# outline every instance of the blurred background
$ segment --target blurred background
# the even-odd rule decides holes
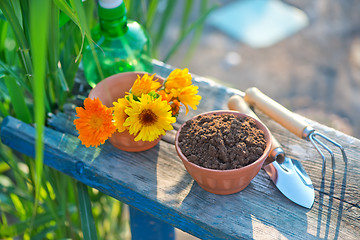
[[[205,22],[199,43],[191,59],[184,59],[183,53],[187,51],[190,42],[183,44],[177,54],[168,62],[174,66],[188,67],[192,73],[208,77],[243,91],[249,87],[256,86],[263,92],[289,109],[314,120],[353,136],[360,137],[360,70],[360,13],[360,2],[353,0],[339,1],[335,0],[271,1],[225,0],[221,1],[209,1],[221,3],[219,8],[213,11]],[[172,31],[167,31],[165,45],[177,38]],[[179,19],[173,18],[170,29],[175,29],[179,27]],[[251,30],[258,31],[249,37]],[[177,4],[183,4],[182,0]]]

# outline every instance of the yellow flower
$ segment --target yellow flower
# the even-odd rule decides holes
[[[169,75],[165,83],[165,88],[167,92],[171,92],[171,89],[178,89],[186,87],[191,85],[192,83],[192,77],[189,73],[187,68],[186,68],[182,70],[178,69],[173,70]]]
[[[113,120],[114,118],[114,123],[118,131],[121,132],[125,131],[127,128],[124,126],[123,125],[125,121],[128,116],[125,112],[125,109],[129,106],[130,106],[129,100],[128,100],[125,98],[119,98],[117,102],[113,102],[114,108],[113,106],[114,111]]]
[[[108,108],[102,104],[100,100],[97,98],[93,100],[87,97],[84,101],[84,108],[78,106],[76,109],[78,119],[75,119],[74,122],[79,133],[78,137],[81,141],[86,147],[94,146],[96,147],[103,143],[115,132],[116,128],[112,122],[112,108]]]
[[[155,75],[149,76],[148,74],[144,74],[141,78],[138,74],[138,76],[133,85],[130,92],[135,96],[140,98],[141,94],[145,94],[155,91],[161,87],[161,83],[157,82],[158,79],[153,79]]]
[[[180,89],[171,89],[171,93],[174,97],[179,99],[180,102],[185,105],[186,109],[186,114],[187,114],[189,110],[188,107],[189,106],[195,110],[197,109],[197,106],[195,105],[198,105],[201,99],[201,97],[200,95],[196,95],[198,92],[198,87],[193,85],[191,85]]]
[[[175,122],[176,118],[171,116],[171,109],[168,103],[160,98],[155,99],[148,95],[142,94],[138,101],[131,101],[129,106],[124,112],[129,116],[125,121],[124,126],[129,126],[129,133],[133,135],[137,135],[134,141],[152,141],[156,139],[161,135],[165,135],[165,130],[172,130],[173,128],[171,124]]]

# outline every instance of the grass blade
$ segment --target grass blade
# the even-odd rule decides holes
[[[20,76],[11,69],[11,67],[10,67],[2,61],[0,59],[0,65],[5,71],[6,72],[19,83],[21,87],[25,89],[32,95],[32,91],[31,89]]]
[[[40,190],[43,164],[43,139],[45,115],[45,103],[44,105],[45,91],[44,87],[45,79],[45,74],[47,43],[49,14],[50,1],[32,0],[30,7],[30,32],[31,42],[38,44],[33,44],[31,49],[33,62],[34,74],[33,78],[34,80],[34,110],[36,129],[36,139],[35,148],[36,152],[35,156],[36,182],[36,195],[38,200]]]
[[[140,23],[141,23],[141,4],[142,6],[141,0],[131,0],[126,2],[126,6],[128,14],[126,15],[131,16],[131,19],[136,21]]]
[[[82,35],[84,35],[84,33],[83,26],[81,25],[76,11],[74,11],[71,7],[66,1],[58,0],[54,0],[55,5],[64,13],[78,26],[80,30]],[[78,61],[81,57],[81,50],[80,50],[77,56],[75,61]],[[83,37],[84,39],[84,36]],[[81,47],[82,49],[82,46]]]
[[[199,25],[194,31],[194,36],[193,34],[192,40],[184,58],[182,62],[183,67],[184,66],[188,65],[191,59],[193,54],[195,51],[197,46],[200,41],[203,31],[204,25],[204,21],[202,21]],[[201,0],[200,11],[200,13],[201,15],[206,14],[207,7],[208,3],[208,0]]]
[[[146,29],[150,29],[153,23],[154,19],[154,18],[156,15],[156,11],[158,7],[159,0],[152,0],[150,3],[149,8],[147,14],[146,25]]]
[[[0,174],[5,174],[3,173],[7,171],[10,170],[10,166],[4,162],[0,162]]]
[[[169,26],[168,22],[169,22],[176,5],[177,1],[169,0],[167,2],[166,8],[163,13],[158,30],[155,35],[153,48],[155,49],[158,47],[162,40],[164,36],[165,31],[167,26]]]
[[[18,223],[6,226],[0,225],[0,238],[2,239],[8,237],[15,237],[25,233],[30,225],[31,221],[31,219],[30,218],[25,220]],[[33,227],[38,227],[47,223],[52,220],[52,215],[48,213],[44,214],[43,214],[36,216],[33,222]]]
[[[31,0],[21,0],[19,3],[19,4],[21,8],[22,23],[24,35],[26,39],[30,39],[29,26],[29,1]],[[19,9],[20,11],[20,8]]]
[[[51,226],[46,228],[39,233],[31,237],[31,240],[39,240],[48,239],[47,236],[47,234],[55,232],[59,226],[57,225],[53,225],[55,226]]]
[[[25,36],[24,36],[22,28],[19,22],[15,12],[8,0],[3,0],[1,1],[0,2],[0,8],[2,11],[4,15],[12,27],[12,29],[15,34],[17,40],[20,47],[24,49],[28,49],[28,42]]]
[[[97,239],[97,235],[94,220],[92,213],[92,210],[89,196],[88,191],[88,187],[82,183],[81,182],[77,182],[78,195],[79,201],[79,206],[81,221],[81,223],[84,239],[93,240]]]
[[[31,59],[29,51],[29,45],[27,40],[23,32],[23,30],[21,26],[14,10],[11,5],[12,4],[7,1],[0,1],[0,8],[2,11],[4,15],[12,27],[12,29],[15,35],[17,41],[20,47],[20,51],[19,52],[21,56],[23,61],[22,62],[23,65],[26,70],[27,74],[28,77],[32,76],[32,68]]]
[[[171,49],[163,60],[165,62],[167,62],[170,58],[179,48],[179,47],[191,31],[200,26],[204,22],[207,17],[213,10],[217,8],[217,5],[213,5],[210,9],[208,9],[205,13],[189,26],[182,36],[177,40]]]
[[[75,13],[67,2],[68,1],[58,0],[53,0],[53,1],[57,7],[71,19],[75,24],[79,26],[79,21]],[[61,22],[60,24],[65,24],[65,22]]]
[[[5,53],[6,49],[5,42],[7,36],[8,26],[8,22],[5,21],[1,19],[0,22],[0,57],[1,59],[5,59]]]
[[[89,27],[87,23],[87,19],[82,5],[80,1],[76,0],[70,0],[71,4],[74,8],[80,23],[79,27],[80,27],[83,37],[83,43],[81,47],[80,54],[82,51],[82,49],[84,42],[86,36],[88,43],[90,47],[99,72],[100,78],[104,80],[104,75],[98,58],[93,41],[91,37],[91,33]]]
[[[50,81],[49,86],[54,86],[54,91],[55,97],[54,101],[58,103],[58,106],[62,106],[66,93],[69,92],[69,88],[65,79],[64,74],[59,61],[60,38],[59,33],[60,35],[59,26],[59,9],[52,1],[51,6],[51,11],[49,25],[49,38],[48,55],[48,59],[50,74],[51,78],[49,78]],[[52,89],[49,87],[49,95]]]
[[[192,10],[193,4],[194,2],[191,0],[186,0],[184,7],[183,16],[182,15],[181,26],[181,34],[179,35],[183,35],[185,31],[188,24],[189,18],[190,18],[190,14]]]
[[[5,81],[11,101],[16,117],[22,121],[28,123],[32,123],[32,119],[29,108],[27,106],[25,102],[24,94],[22,89],[16,82],[13,78],[6,76],[4,77]]]

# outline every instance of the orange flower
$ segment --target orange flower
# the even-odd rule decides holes
[[[192,83],[192,77],[189,73],[187,68],[186,68],[182,70],[178,69],[173,70],[169,75],[165,83],[165,89],[167,92],[171,92],[171,89],[178,89],[186,87],[191,85]]]
[[[187,114],[189,110],[188,107],[189,106],[195,110],[197,109],[197,106],[195,105],[198,105],[201,99],[201,97],[200,95],[196,95],[198,92],[198,87],[193,85],[191,85],[180,89],[172,89],[171,92],[173,94],[174,98],[178,98],[178,99],[186,108],[186,114]]]
[[[84,101],[84,108],[78,106],[76,109],[78,119],[75,119],[74,122],[79,133],[78,137],[81,141],[83,145],[87,147],[94,146],[96,147],[103,143],[115,132],[116,128],[112,121],[112,108],[105,107],[98,98],[94,99],[86,98]]]
[[[171,102],[169,101],[171,101],[173,96],[171,95],[173,94],[169,94],[164,91],[166,90],[161,90],[157,92],[160,96],[163,101]]]
[[[131,89],[131,93],[135,96],[140,98],[141,94],[145,94],[155,91],[161,87],[161,83],[157,82],[158,79],[153,79],[155,75],[149,76],[148,74],[144,74],[141,78],[138,74],[138,76],[133,85]]]
[[[180,104],[182,104],[177,100],[175,99],[170,105],[172,113],[172,116],[177,116],[179,112],[180,108]]]

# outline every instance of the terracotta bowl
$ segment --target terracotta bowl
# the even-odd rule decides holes
[[[230,170],[215,170],[202,167],[190,162],[181,151],[178,138],[183,127],[186,123],[183,124],[177,132],[175,140],[175,148],[185,167],[188,172],[199,185],[206,191],[216,194],[224,195],[236,193],[247,187],[253,178],[257,175],[270,152],[271,144],[270,132],[265,125],[248,115],[239,112],[226,110],[222,111],[214,111],[208,112],[195,116],[193,119],[201,115],[216,114],[222,114],[231,113],[241,118],[249,117],[255,120],[256,126],[264,132],[266,143],[266,149],[261,157],[251,164],[241,168]]]
[[[103,80],[96,85],[90,92],[88,97],[93,99],[94,98],[98,98],[104,105],[108,107],[112,107],[114,102],[119,98],[124,97],[126,92],[128,92],[137,78],[137,75],[143,76],[146,72],[126,72],[113,75]],[[134,141],[135,136],[129,134],[128,130],[121,133],[116,131],[109,139],[110,143],[115,147],[121,150],[131,152],[135,152],[144,151],[153,147],[160,141],[161,137],[151,142],[145,141]],[[164,78],[157,76],[153,79],[157,78],[160,83],[164,83]]]

